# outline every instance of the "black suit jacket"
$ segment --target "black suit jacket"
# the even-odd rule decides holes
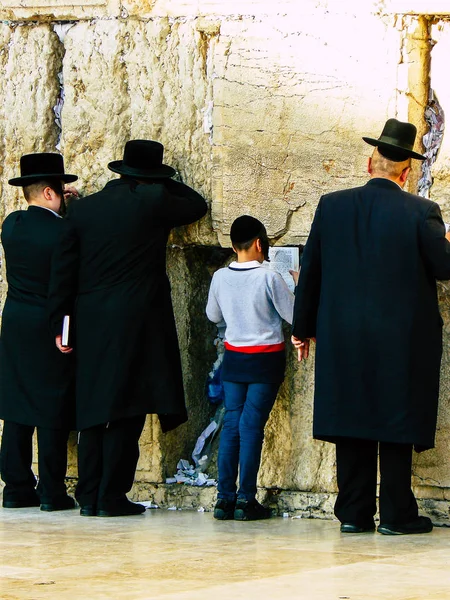
[[[321,198],[304,252],[294,311],[293,334],[300,338],[317,337],[315,390],[314,437],[326,440],[347,437],[413,444],[420,449],[432,447],[434,443],[439,389],[439,378],[442,347],[442,323],[437,302],[436,279],[450,279],[450,244],[446,241],[444,224],[437,204],[405,192],[391,180],[375,178],[362,187],[329,194]]]
[[[207,205],[203,198],[188,186],[172,180],[145,185],[124,179],[117,179],[109,182],[102,191],[72,203],[65,221],[66,229],[56,252],[49,301],[50,317],[54,333],[60,332],[63,314],[70,313],[75,297],[74,324],[74,343],[77,361],[77,428],[82,429],[113,420],[151,413],[160,414],[163,429],[169,429],[186,420],[186,416],[180,359],[169,285],[165,270],[166,242],[171,228],[196,221],[206,213]]]
[[[0,341],[0,418],[26,425],[54,428],[74,426],[74,362],[72,356],[61,354],[56,348],[54,338],[49,327],[46,307],[53,252],[63,226],[63,220],[45,208],[31,205],[27,211],[15,211],[4,220],[1,237],[5,256],[8,291],[3,313]]]

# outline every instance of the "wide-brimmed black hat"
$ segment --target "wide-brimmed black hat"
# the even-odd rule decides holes
[[[55,179],[63,181],[66,183],[74,182],[79,178],[75,175],[67,174],[64,171],[64,163],[63,158],[60,154],[52,153],[34,153],[25,155],[20,158],[20,165],[21,177],[12,178],[8,182],[10,185],[23,187],[44,179]]]
[[[110,162],[107,167],[112,171],[120,174],[138,178],[170,178],[176,173],[175,169],[162,163],[163,159],[164,148],[162,144],[158,142],[149,140],[131,140],[126,143],[124,151],[123,160]]]
[[[396,119],[392,118],[387,121],[379,138],[377,139],[366,137],[361,138],[367,143],[378,148],[379,152],[388,159],[396,162],[400,162],[410,157],[421,160],[426,160],[425,156],[413,151],[413,148],[417,132],[416,128],[413,124],[406,122],[401,122]]]

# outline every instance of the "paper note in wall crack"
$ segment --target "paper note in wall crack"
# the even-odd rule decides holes
[[[62,335],[62,346],[69,346],[69,335],[70,321],[70,317],[69,315],[65,315],[63,320]]]

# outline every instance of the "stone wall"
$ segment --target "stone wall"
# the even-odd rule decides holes
[[[134,497],[152,494],[167,502],[172,492],[160,484],[174,472],[179,457],[188,458],[196,438],[213,413],[205,398],[204,383],[214,358],[214,330],[203,315],[210,274],[227,259],[217,248],[229,246],[228,228],[235,217],[247,211],[265,221],[273,243],[284,245],[304,243],[321,193],[363,183],[369,149],[360,138],[364,135],[378,135],[387,117],[414,120],[422,137],[430,129],[424,116],[433,89],[444,112],[450,110],[450,89],[446,69],[450,46],[450,11],[441,0],[240,0],[83,0],[0,0],[0,140],[1,218],[23,204],[19,190],[7,185],[7,179],[17,174],[20,154],[36,151],[63,151],[68,171],[80,174],[79,188],[83,195],[99,189],[111,176],[106,163],[121,158],[124,142],[131,138],[159,139],[165,146],[165,161],[177,168],[184,180],[206,196],[212,209],[200,223],[174,233],[168,255],[191,420],[175,433],[163,437],[154,418],[147,419]],[[311,440],[313,360],[299,366],[291,353],[285,382],[267,427],[260,483],[278,506],[317,516],[329,514],[335,487],[333,446]],[[446,331],[437,449],[415,457],[415,490],[441,522],[449,522],[450,480],[450,412],[449,299],[445,283],[440,290]],[[450,147],[445,135],[436,161],[431,165],[433,180],[429,196],[441,204],[445,220],[450,221]],[[409,184],[414,192],[422,175],[418,163]],[[192,504],[192,492],[182,492],[180,503]],[[72,454],[70,476],[77,474]]]

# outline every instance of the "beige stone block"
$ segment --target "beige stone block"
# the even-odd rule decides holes
[[[450,10],[448,2],[445,0],[385,0],[383,8],[383,11],[398,14],[427,15],[445,16],[450,14]]]
[[[285,379],[266,427],[261,467],[259,475],[259,486],[266,488],[274,488],[315,492],[335,491],[334,457],[334,445],[312,440],[313,399],[314,387],[314,348],[309,360],[299,364],[293,351],[288,344],[288,361]]]
[[[0,125],[1,133],[0,152],[2,156],[1,179],[2,204],[1,217],[16,209],[25,205],[20,188],[9,186],[7,180],[20,174],[19,159],[22,154],[45,151],[56,152],[56,146],[59,133],[53,109],[60,93],[58,74],[61,70],[62,53],[58,39],[51,27],[45,24],[32,26],[9,27],[4,24],[0,24],[0,62],[4,75],[0,89]]]
[[[317,8],[315,21],[297,21],[294,29],[289,16],[260,20],[224,21],[221,26],[215,61],[213,157],[214,161],[212,217],[221,243],[228,246],[228,231],[232,221],[241,213],[250,213],[264,221],[270,236],[287,244],[303,241],[309,229],[314,211],[321,194],[333,190],[360,184],[370,150],[361,140],[362,134],[379,133],[392,108],[395,95],[399,34],[373,16],[351,16],[352,36],[336,38],[335,31],[349,26],[349,15],[328,14]],[[295,236],[290,225],[295,218]]]
[[[128,139],[156,139],[165,145],[164,161],[179,170],[184,181],[209,199],[211,194],[210,129],[204,126],[211,101],[212,89],[210,82],[210,45],[214,43],[191,22],[170,23],[167,19],[147,22],[130,21],[126,24],[116,21],[100,21],[93,23],[78,23],[68,31],[65,42],[64,73],[65,102],[62,115],[63,123],[62,145],[65,156],[71,167],[80,177],[80,187],[85,194],[98,190],[110,179],[116,176],[107,169],[108,162],[122,158],[124,145]],[[207,218],[175,235],[174,241],[179,244],[184,242],[211,243],[214,239]]]
[[[351,14],[362,12],[379,11],[379,3],[375,0],[361,0],[357,3],[352,0],[322,0],[319,4],[313,0],[281,0],[274,2],[267,0],[229,0],[225,2],[219,0],[122,0],[122,7],[129,16],[137,16],[141,18],[151,18],[165,16],[175,17],[188,16],[221,15],[228,18],[239,18],[243,16],[257,17],[284,14],[289,14],[292,18],[304,15],[314,15],[318,8],[324,9],[330,12],[337,12]]]
[[[432,30],[432,35],[436,43],[432,50],[431,59],[431,69],[430,86],[434,91],[448,119],[448,108],[450,105],[450,85],[446,74],[448,70],[448,58],[450,50],[450,22],[443,22],[438,25],[435,25]],[[433,184],[430,191],[430,198],[438,203],[441,208],[444,220],[450,221],[450,138],[445,131],[437,159],[432,169]]]
[[[163,482],[175,473],[178,461],[183,458],[192,462],[191,454],[198,436],[208,424],[215,411],[215,407],[210,404],[206,396],[206,386],[207,376],[216,358],[216,352],[213,342],[216,335],[216,329],[207,319],[205,313],[206,300],[209,287],[210,275],[206,259],[210,250],[199,248],[190,248],[183,250],[174,248],[168,250],[167,261],[167,269],[171,283],[173,304],[176,321],[183,370],[184,384],[189,421],[173,431],[163,435],[156,416],[149,417],[141,441],[141,455],[136,478],[137,482]]]
[[[14,21],[33,20],[60,20],[89,19],[94,18],[120,16],[120,0],[1,0],[0,5],[0,18]]]

